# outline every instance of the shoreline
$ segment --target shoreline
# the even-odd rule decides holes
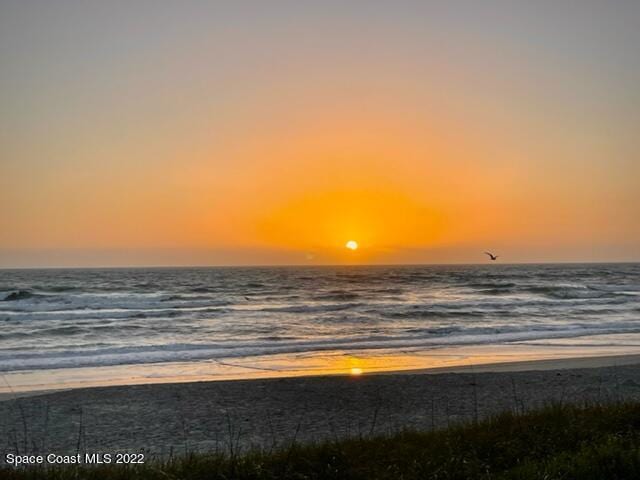
[[[428,374],[451,373],[468,373],[471,371],[478,373],[487,373],[537,371],[597,368],[640,364],[640,353],[636,354],[628,354],[578,357],[545,359],[529,360],[483,364],[474,364],[466,366],[438,367],[430,369],[422,369],[393,372],[383,372],[375,373],[380,375],[393,374]]]
[[[405,375],[432,375],[452,373],[498,373],[577,369],[600,368],[640,364],[640,353],[626,353],[628,354],[584,356],[558,358],[539,358],[531,360],[521,360],[485,363],[472,363],[438,367],[372,371],[365,372],[354,375],[348,372],[341,372],[318,374],[284,375],[259,376],[251,378],[229,378],[164,381],[144,381],[137,383],[124,383],[71,386],[66,388],[62,385],[55,388],[48,388],[11,391],[0,391],[0,402],[8,401],[13,399],[53,394],[59,392],[100,388],[114,388],[145,385],[176,385],[196,383],[247,382],[269,379],[341,377],[364,376],[362,377]],[[4,379],[5,386],[11,385]]]

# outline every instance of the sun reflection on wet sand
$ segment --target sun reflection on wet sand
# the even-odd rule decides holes
[[[584,336],[576,345],[559,350],[552,345],[526,344],[513,344],[474,346],[463,346],[423,350],[406,351],[400,354],[391,350],[363,350],[356,353],[339,351],[275,355],[247,358],[209,360],[196,362],[183,362],[129,365],[7,372],[3,375],[7,383],[0,386],[0,400],[12,392],[20,392],[100,386],[203,381],[234,380],[325,375],[359,376],[364,374],[413,373],[424,371],[436,372],[440,369],[463,369],[471,366],[494,365],[491,369],[509,370],[509,363],[544,360],[583,359],[630,354],[626,347],[605,345],[596,346]]]

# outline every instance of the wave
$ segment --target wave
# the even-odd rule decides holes
[[[479,293],[486,295],[495,296],[505,295],[509,295],[517,292],[515,289],[511,288],[484,288],[486,289],[481,289],[480,288]]]
[[[37,297],[41,297],[44,295],[34,293],[30,291],[26,290],[17,290],[19,291],[12,292],[5,297],[2,301],[9,302],[25,300]]]
[[[306,313],[329,312],[349,309],[363,305],[360,303],[343,303],[339,304],[324,304],[316,305],[312,304],[292,305],[273,307],[268,307],[262,308],[258,311],[265,312],[299,313]]]
[[[636,325],[621,324],[615,327],[602,328],[595,326],[584,328],[577,325],[565,325],[555,329],[479,328],[464,330],[429,330],[391,337],[382,335],[335,339],[298,340],[292,341],[283,339],[275,342],[270,338],[259,342],[234,342],[207,344],[176,344],[136,347],[75,350],[56,352],[11,352],[11,355],[0,354],[0,371],[8,371],[105,366],[212,360],[280,354],[290,354],[329,351],[343,351],[435,348],[447,346],[482,345],[500,343],[518,343],[537,340],[571,338],[618,333],[640,333],[640,328]]]
[[[530,294],[554,300],[572,300],[589,299],[610,298],[627,295],[630,296],[638,295],[638,292],[630,291],[612,291],[588,285],[518,285],[514,283],[474,283],[464,286],[481,295],[493,296],[526,294]]]
[[[523,288],[523,291],[528,293],[537,294],[548,298],[559,299],[572,299],[581,298],[586,295],[587,299],[590,297],[588,290],[584,287],[578,287],[558,286],[552,285],[550,286],[530,286]],[[596,294],[595,297],[601,296],[600,294]]]
[[[192,287],[187,291],[194,293],[213,293],[217,291],[217,289],[212,289],[214,288],[199,286],[201,287]]]
[[[427,307],[423,308],[415,307],[407,310],[393,311],[384,313],[385,317],[397,319],[422,318],[438,318],[442,319],[447,318],[480,318],[486,316],[486,312],[475,310],[470,310],[450,311],[439,309],[434,309]]]
[[[356,293],[343,290],[333,290],[328,292],[315,295],[314,299],[318,300],[339,301],[345,301],[354,300],[360,297],[360,295]]]
[[[479,289],[488,289],[505,290],[509,290],[519,286],[515,283],[511,282],[477,282],[475,283],[470,283],[463,285],[470,288]]]

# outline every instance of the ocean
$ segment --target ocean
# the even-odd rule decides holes
[[[582,339],[581,348],[612,346],[640,350],[633,334],[640,334],[640,264],[563,264],[511,265],[495,263],[485,265],[435,266],[381,266],[196,268],[0,270],[0,373],[116,366],[154,365],[179,362],[241,362],[251,366],[252,359],[305,357],[331,352],[356,356],[361,352],[431,352],[447,347],[468,348],[485,345],[551,345],[556,349]]]

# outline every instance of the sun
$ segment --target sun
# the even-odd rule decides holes
[[[358,244],[357,242],[353,240],[349,240],[345,245],[346,248],[354,251],[358,249]]]

